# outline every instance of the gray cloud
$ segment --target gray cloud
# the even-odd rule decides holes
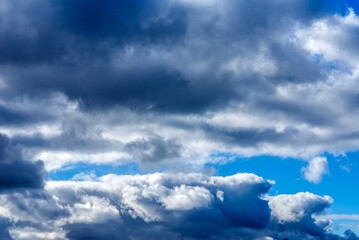
[[[44,165],[42,161],[33,162],[24,160],[22,156],[21,149],[17,146],[12,145],[11,140],[6,135],[0,134],[0,197],[6,196],[8,194],[10,195],[14,193],[27,194],[29,190],[34,191],[41,190],[44,186],[44,181],[47,175],[44,169]],[[9,221],[8,217],[0,217],[0,238],[6,240],[14,239],[10,235],[8,230],[13,224],[13,222]],[[30,206],[18,204],[18,207],[26,209]],[[7,199],[14,204],[20,203],[12,200],[15,199]],[[2,207],[6,206],[2,203]]]
[[[185,5],[178,2],[159,4],[155,1],[145,3],[126,1],[119,3],[112,1],[101,3],[97,1],[62,2],[52,5],[46,2],[36,1],[25,4],[17,10],[19,15],[30,20],[22,22],[11,17],[7,25],[8,32],[3,32],[7,41],[14,35],[23,37],[29,45],[13,46],[18,41],[12,41],[2,45],[4,49],[24,49],[19,56],[14,52],[3,54],[4,61],[10,61],[10,65],[2,69],[13,90],[25,94],[31,94],[52,91],[61,91],[71,98],[80,100],[84,107],[99,107],[116,104],[135,107],[141,109],[151,107],[155,110],[175,112],[195,112],[222,106],[233,100],[242,101],[246,91],[271,91],[277,82],[297,82],[316,81],[321,78],[320,70],[306,54],[294,46],[280,43],[275,39],[276,33],[289,30],[284,21],[288,18],[293,21],[306,20],[324,11],[322,3],[312,6],[308,3],[274,1],[270,4],[264,1],[257,2],[264,7],[258,9],[245,2],[231,2],[232,5],[220,4],[226,14],[220,12],[210,11],[208,16],[189,4]],[[246,66],[252,55],[261,55],[261,48],[268,49],[268,55],[278,68],[277,73],[268,78],[248,69],[238,77],[220,66],[238,56]],[[207,66],[196,75],[181,67],[189,64],[188,59],[194,66],[204,61]],[[33,10],[44,5],[54,14],[40,14],[33,17]],[[53,60],[44,59],[47,64],[38,64],[36,60],[53,55]],[[190,20],[189,14],[197,14],[197,28]],[[233,50],[223,48],[231,38]],[[22,64],[29,57],[30,66],[24,68]],[[16,3],[8,2],[9,9],[15,8]],[[30,28],[30,34],[22,31],[25,27]],[[51,54],[45,51],[57,51],[62,54]],[[190,56],[193,50],[197,51],[197,56]],[[11,28],[11,24],[17,24],[21,27]],[[196,42],[206,40],[205,44],[200,45]],[[45,22],[38,27],[38,21]],[[301,75],[304,68],[307,75]],[[154,58],[151,54],[158,54],[159,55]],[[11,14],[4,9],[4,14]],[[257,89],[261,84],[263,89]]]
[[[30,162],[32,161],[26,161],[22,158],[21,151],[18,147],[11,145],[10,139],[6,136],[1,134],[0,137],[0,190],[4,191],[16,189],[38,188],[42,188],[44,184],[44,179],[46,175],[44,169],[44,165],[42,161]]]
[[[12,238],[9,233],[8,228],[11,224],[7,219],[1,218],[0,219],[0,235],[1,239],[8,240],[12,240]]]
[[[147,163],[156,162],[160,162],[164,160],[169,160],[179,158],[181,153],[181,145],[170,139],[170,140],[163,139],[158,136],[153,137],[148,140],[144,139],[133,141],[128,143],[124,146],[124,150],[128,152],[132,155],[134,159],[143,162],[149,162]]]

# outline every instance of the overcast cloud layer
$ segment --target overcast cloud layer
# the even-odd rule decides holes
[[[337,153],[356,149],[358,145],[357,112],[358,93],[357,89],[358,61],[356,44],[359,22],[358,16],[351,10],[344,16],[331,14],[325,1],[216,1],[87,1],[31,1],[3,1],[1,5],[0,92],[1,131],[11,137],[14,143],[22,145],[31,158],[44,160],[47,170],[56,169],[78,161],[121,163],[132,161],[147,165],[182,163],[201,164],[214,161],[213,153],[228,152],[242,156],[266,155],[289,156],[309,160],[324,152]]]
[[[233,160],[222,155],[247,157],[265,155],[296,158],[308,162],[308,166],[300,169],[305,179],[317,185],[329,171],[328,162],[323,153],[338,154],[359,149],[359,88],[357,79],[359,75],[359,17],[353,9],[345,9],[346,15],[333,14],[327,1],[293,0],[146,0],[60,0],[1,0],[0,6],[0,239],[297,239],[359,239],[350,229],[342,237],[330,231],[331,219],[321,216],[334,200],[329,196],[319,196],[308,192],[291,195],[269,196],[273,182],[251,174],[240,174],[223,178],[191,173],[176,174],[177,168],[189,172],[202,170],[206,163],[223,163]],[[128,176],[109,175],[101,177],[80,173],[70,181],[55,182],[48,179],[47,172],[74,167],[77,163],[122,165],[136,163],[142,169],[154,171],[169,169],[169,173]]]

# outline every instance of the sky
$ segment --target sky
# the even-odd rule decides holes
[[[359,27],[359,2],[354,0],[62,0],[1,0],[0,5],[0,240],[78,240],[82,239],[117,240],[167,239],[180,240],[212,239],[269,240],[359,240]]]

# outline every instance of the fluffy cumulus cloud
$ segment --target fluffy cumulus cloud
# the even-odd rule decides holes
[[[145,175],[108,175],[98,178],[98,181],[49,181],[44,190],[0,195],[0,214],[5,220],[13,239],[169,239],[284,239],[288,235],[292,239],[356,239],[355,233],[347,232],[352,238],[345,238],[334,235],[327,229],[332,221],[318,218],[331,204],[333,200],[328,196],[320,196],[306,192],[292,195],[281,195],[269,197],[268,192],[274,183],[252,174],[244,173],[226,177],[212,177],[201,174],[179,174],[157,173]]]
[[[322,179],[322,175],[325,174],[329,173],[328,164],[328,162],[326,158],[324,157],[316,157],[310,161],[307,167],[303,168],[302,169],[305,179],[306,179],[311,182],[315,183],[319,183]]]
[[[279,227],[292,228],[308,233],[314,236],[321,237],[323,238],[325,235],[325,228],[330,225],[330,221],[318,221],[317,223],[313,217],[313,214],[318,214],[324,211],[333,201],[332,197],[327,196],[321,197],[307,192],[305,193],[298,193],[294,195],[280,195],[273,197],[269,198],[269,205],[272,211],[272,217],[277,220]]]
[[[347,231],[343,237],[330,232],[331,219],[319,217],[332,203],[331,197],[305,193],[272,196],[269,191],[273,183],[250,173],[224,177],[211,177],[203,174],[177,173],[179,168],[185,172],[201,172],[206,164],[230,161],[220,156],[226,153],[245,157],[265,155],[296,158],[309,162],[302,170],[304,178],[313,183],[319,183],[323,175],[329,173],[328,162],[323,153],[334,154],[358,149],[359,139],[358,84],[359,70],[358,57],[359,17],[353,9],[345,8],[346,14],[334,14],[327,0],[227,0],[147,0],[64,0],[58,1],[36,0],[1,0],[0,6],[0,239],[295,239],[358,239],[353,232]],[[69,181],[51,181],[45,176],[58,170],[73,169],[80,163],[113,166],[134,164],[144,171],[169,171],[147,175],[122,176],[110,175],[99,177],[81,170]]]

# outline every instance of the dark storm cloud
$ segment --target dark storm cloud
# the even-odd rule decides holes
[[[126,218],[126,222],[129,224],[122,224],[118,221],[109,221],[104,223],[92,224],[87,224],[81,223],[73,224],[65,226],[65,228],[68,232],[66,236],[67,238],[72,240],[87,239],[94,239],[105,240],[114,239],[118,240],[135,239],[182,239],[181,235],[170,232],[166,227],[161,224],[151,223],[147,223],[140,220],[130,219],[132,218]],[[132,231],[135,227],[136,231]]]
[[[25,94],[45,94],[49,91],[62,91],[71,98],[78,99],[86,106],[100,106],[117,103],[146,107],[154,104],[165,105],[158,107],[167,109],[174,104],[182,104],[185,110],[191,101],[196,98],[195,93],[191,93],[188,82],[182,79],[176,71],[155,65],[147,67],[136,64],[130,69],[118,71],[110,65],[108,57],[115,50],[131,44],[140,44],[145,46],[175,44],[183,37],[186,22],[185,13],[181,7],[174,3],[161,3],[157,1],[94,1],[64,1],[52,4],[45,1],[32,1],[21,4],[17,2],[7,2],[3,19],[3,23],[6,27],[1,33],[5,42],[1,45],[2,53],[2,66],[6,66],[3,72],[10,69],[17,71],[26,62],[29,66],[23,68],[23,74],[6,74],[9,80],[8,84],[16,88],[16,92],[22,89]],[[183,99],[187,94],[190,99],[183,105],[179,99]],[[41,13],[37,14],[41,8],[48,9],[48,14]],[[14,18],[11,10],[16,11],[20,18]],[[178,96],[171,96],[178,91]]]
[[[74,54],[99,54],[110,51],[111,49],[96,48],[96,44],[101,44],[105,41],[112,41],[117,45],[122,46],[126,41],[153,42],[171,42],[180,39],[183,34],[185,23],[183,19],[184,11],[179,7],[174,8],[167,3],[156,1],[114,1],[110,0],[104,1],[93,0],[87,1],[71,1],[51,2],[39,0],[26,2],[16,1],[5,1],[3,15],[0,20],[4,27],[0,33],[2,37],[0,50],[1,54],[0,62],[4,64],[25,64],[50,63],[58,60],[74,51],[80,51]]]
[[[92,0],[88,1],[82,0],[73,2],[69,0],[56,3],[54,7],[58,10],[57,14],[58,20],[62,23],[61,27],[66,31],[76,35],[86,40],[95,41],[102,41],[105,39],[110,39],[120,44],[127,41],[152,42],[156,43],[158,41],[162,42],[179,40],[183,35],[185,24],[184,17],[186,13],[182,10],[180,6],[172,6],[167,2],[162,2],[157,0],[145,1],[146,2],[137,0],[133,1],[118,1],[110,0],[104,1]]]
[[[147,1],[84,1],[80,0],[51,3],[44,1],[31,1],[20,5],[17,1],[7,2],[8,9],[4,11],[7,29],[0,31],[6,41],[1,45],[2,57],[2,71],[12,93],[19,94],[43,94],[53,90],[63,92],[71,99],[79,99],[83,107],[100,109],[115,104],[145,110],[149,109],[173,112],[196,112],[220,107],[232,101],[245,101],[249,92],[269,94],[278,82],[299,82],[316,81],[322,78],[319,67],[302,51],[291,44],[281,43],[276,39],[276,34],[289,30],[288,22],[300,20],[304,24],[326,13],[324,1],[293,1],[289,2],[279,1],[270,2],[259,0],[255,2],[237,1],[220,4],[225,13],[213,12],[207,13],[193,6],[175,1],[171,2]],[[265,78],[259,74],[248,71],[236,77],[229,71],[221,69],[221,65],[237,56],[247,57],[259,55],[263,46],[269,50],[268,54],[279,67],[276,74]],[[182,67],[192,63],[194,66],[205,61],[207,66],[197,74],[192,74]],[[126,53],[127,49],[132,49],[134,56],[129,61],[120,57]],[[151,56],[151,50],[160,51],[157,59]],[[114,66],[113,59],[119,53],[118,65]],[[20,18],[15,18],[10,10],[16,11]],[[38,13],[43,6],[49,13]],[[162,59],[167,54],[171,60]],[[23,67],[25,61],[27,66]]]
[[[38,161],[34,162],[27,161],[22,158],[21,151],[18,147],[12,145],[9,138],[7,136],[0,134],[0,190],[3,191],[16,189],[37,188],[42,188],[44,183],[45,173],[44,169],[44,165],[42,161]]]
[[[91,238],[95,239],[108,240],[113,239],[117,240],[134,239],[149,239],[153,240],[172,239],[177,240],[186,239],[190,240],[197,239],[237,239],[239,235],[243,239],[250,240],[257,235],[252,230],[234,229],[226,232],[219,228],[218,222],[204,222],[200,223],[184,222],[182,226],[178,226],[174,229],[169,228],[166,224],[160,223],[147,223],[141,220],[136,220],[128,218],[125,218],[125,224],[122,222],[110,221],[98,224],[88,224],[78,223],[65,226],[65,228],[68,232],[66,236],[69,240],[91,239]],[[209,216],[210,217],[218,217],[217,215]],[[199,214],[209,214],[204,212]],[[132,231],[135,227],[136,231]]]
[[[16,109],[16,107],[9,107],[0,105],[0,126],[12,126],[16,125],[19,126],[33,123],[37,123],[52,120],[51,116],[47,114],[40,111],[31,111]]]
[[[43,94],[47,91],[59,91],[63,92],[71,99],[80,101],[81,106],[85,109],[93,108],[97,110],[104,108],[112,107],[118,104],[142,111],[155,110],[160,110],[170,112],[192,112],[202,110],[208,106],[218,106],[228,102],[230,96],[234,96],[236,90],[232,88],[229,81],[224,79],[225,76],[221,77],[224,81],[210,82],[204,86],[199,82],[191,82],[187,79],[179,72],[171,67],[162,66],[158,63],[154,63],[147,61],[136,63],[130,63],[130,66],[123,69],[117,69],[111,66],[108,62],[101,60],[94,62],[86,60],[80,64],[75,62],[72,66],[57,65],[38,67],[30,67],[22,70],[16,69],[2,71],[13,81],[9,84],[16,86],[10,91],[20,92],[27,94]]]

